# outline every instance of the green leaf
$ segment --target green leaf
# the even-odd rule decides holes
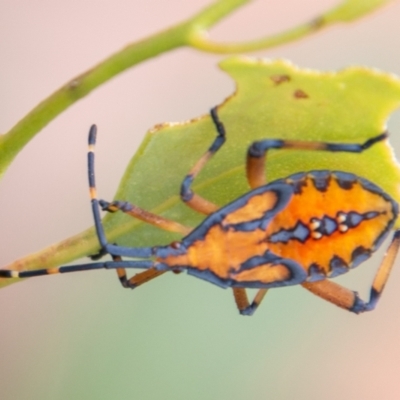
[[[241,57],[233,57],[222,62],[220,67],[233,77],[237,84],[237,92],[219,106],[219,115],[226,128],[228,141],[206,166],[194,183],[194,190],[206,198],[222,206],[249,190],[245,175],[245,159],[248,146],[255,140],[265,138],[274,138],[354,143],[361,143],[385,130],[385,123],[389,115],[400,104],[400,80],[391,75],[364,68],[349,68],[336,73],[329,73],[300,69],[286,61],[264,61]],[[180,201],[179,194],[181,182],[190,169],[213,142],[216,132],[208,114],[184,123],[157,126],[147,134],[141,146],[132,159],[123,177],[115,199],[129,201],[145,209],[192,227],[196,226],[204,217],[190,209]],[[326,169],[348,171],[371,180],[399,201],[400,170],[387,143],[380,143],[361,154],[289,150],[272,150],[268,155],[266,174],[269,181],[302,171]],[[105,216],[104,223],[109,241],[128,246],[143,246],[164,244],[181,237],[177,234],[161,230],[119,212]],[[98,251],[98,242],[92,229],[7,267],[27,269],[58,265]],[[112,161],[96,159],[96,163],[107,163]]]
[[[255,140],[265,138],[276,138],[361,143],[385,130],[385,123],[389,115],[400,103],[400,81],[393,76],[364,68],[350,68],[337,73],[325,73],[300,69],[284,61],[263,61],[239,57],[233,57],[222,62],[221,67],[237,81],[237,92],[219,107],[219,115],[227,130],[227,142],[200,174],[194,185],[195,191],[221,206],[249,190],[245,177],[245,159],[247,147]],[[191,226],[196,226],[203,218],[181,203],[178,194],[182,180],[194,164],[207,149],[216,135],[209,115],[197,119],[183,124],[163,125],[148,133],[144,142],[132,160],[120,185],[116,198],[131,201],[139,206]],[[349,171],[373,181],[399,201],[400,172],[398,164],[394,161],[391,148],[386,144],[379,144],[361,154],[281,150],[271,151],[268,157],[266,174],[269,181],[298,172],[319,169],[328,169]],[[125,215],[107,215],[106,223],[111,239],[125,245],[152,245],[158,243],[166,243],[178,236],[132,220]]]

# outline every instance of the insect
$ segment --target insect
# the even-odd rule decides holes
[[[225,129],[214,107],[210,114],[216,130],[216,138],[206,152],[183,179],[180,196],[187,206],[207,216],[201,224],[192,230],[180,224],[149,212],[127,202],[98,200],[95,183],[94,166],[94,148],[96,137],[96,127],[92,125],[89,134],[88,171],[92,209],[97,236],[102,250],[93,260],[107,254],[111,255],[113,261],[99,261],[86,264],[28,271],[0,270],[0,277],[23,278],[49,274],[99,269],[115,269],[123,288],[134,288],[169,271],[178,273],[183,271],[224,288],[232,288],[235,301],[241,315],[252,315],[270,288],[300,284],[314,294],[340,307],[356,313],[374,310],[389,275],[400,245],[400,230],[395,231],[390,245],[372,283],[369,300],[365,302],[356,293],[341,286],[329,279],[347,272],[367,259],[382,243],[394,226],[398,213],[398,205],[390,196],[372,182],[348,172],[324,170],[301,172],[266,184],[265,174],[266,156],[269,149],[296,149],[315,151],[360,153],[388,137],[385,132],[360,144],[268,139],[254,142],[248,149],[246,165],[247,177],[251,190],[229,204],[220,208],[193,191],[192,184],[198,174],[226,140]],[[107,241],[100,218],[100,209],[110,212],[121,211],[141,220],[167,230],[182,233],[183,239],[165,246],[143,247],[122,247]],[[126,273],[127,268],[140,268],[145,270],[128,279]],[[248,299],[246,288],[258,289],[252,301]],[[135,260],[126,261],[121,257],[131,257]]]

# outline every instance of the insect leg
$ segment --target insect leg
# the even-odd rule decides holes
[[[224,124],[219,120],[217,112],[217,107],[213,107],[210,112],[211,117],[217,132],[217,136],[208,150],[197,162],[185,177],[181,185],[181,190],[180,195],[183,202],[196,211],[207,215],[219,209],[216,205],[193,192],[191,185],[196,177],[205,165],[220,148],[224,143],[226,139]]]
[[[400,246],[400,230],[396,230],[394,234],[392,241],[388,248],[387,252],[376,274],[370,290],[370,297],[368,302],[365,302],[359,298],[358,294],[331,281],[327,280],[303,283],[301,285],[316,295],[340,307],[358,314],[366,311],[370,311],[374,309],[378,301],[386,283],[393,265]]]
[[[283,149],[306,150],[340,152],[350,152],[359,153],[367,149],[376,143],[381,141],[387,138],[388,134],[386,131],[361,144],[345,143],[334,143],[315,141],[283,140],[275,139],[269,139],[253,142],[248,149],[246,169],[247,177],[250,187],[255,188],[266,184],[265,173],[265,167],[267,151],[271,149]]]
[[[192,229],[173,221],[147,211],[127,202],[115,201],[111,203],[99,199],[99,203],[103,211],[114,212],[121,211],[133,217],[162,229],[173,232],[177,232],[187,235]],[[154,268],[151,268],[135,275],[128,280],[125,269],[120,268],[116,270],[119,279],[123,287],[128,288],[135,288],[167,272],[166,270],[161,271]]]
[[[241,315],[245,315],[252,316],[255,311],[263,299],[266,294],[268,289],[259,289],[254,298],[251,304],[249,303],[247,294],[246,289],[242,288],[233,288],[233,293],[237,307]]]
[[[28,278],[38,276],[49,275],[82,271],[96,270],[101,269],[120,269],[124,268],[155,269],[157,265],[157,263],[151,260],[144,260],[122,261],[120,258],[114,257],[114,261],[107,261],[75,265],[62,266],[58,267],[42,269],[17,271],[15,270],[6,270],[4,269],[0,270],[0,277],[5,278]]]
[[[88,142],[89,146],[88,157],[88,174],[90,195],[96,233],[101,246],[99,256],[106,254],[117,256],[125,256],[139,258],[149,258],[155,255],[157,251],[157,247],[145,247],[141,248],[131,247],[124,247],[108,243],[100,217],[100,205],[97,196],[97,192],[95,183],[94,160],[95,159],[94,150],[96,139],[97,129],[94,124],[90,129]]]
[[[118,201],[111,203],[97,199],[97,193],[95,184],[94,161],[94,149],[97,131],[96,126],[92,126],[89,133],[88,171],[90,192],[91,201],[96,230],[99,241],[102,247],[98,255],[91,256],[94,260],[106,254],[110,254],[112,256],[117,275],[123,287],[128,288],[134,288],[159,276],[165,272],[165,270],[159,271],[154,266],[154,262],[150,261],[122,261],[121,255],[125,255],[135,257],[149,257],[156,254],[156,248],[126,248],[108,243],[100,219],[99,207],[106,211],[113,212],[120,210],[143,221],[167,230],[186,234],[191,230],[178,223],[156,215],[146,211],[128,203]],[[128,279],[124,265],[127,265],[128,268],[135,263],[139,263],[146,266],[147,270],[133,276],[132,278]]]
[[[125,268],[116,268],[117,275],[121,283],[124,288],[129,288],[133,289],[167,272],[167,270],[158,270],[153,267],[148,269],[135,275],[129,279],[127,277]],[[117,256],[113,256],[113,261],[117,262],[122,261],[121,257]]]
[[[162,229],[173,232],[177,232],[187,235],[192,229],[172,220],[163,217],[152,213],[138,207],[130,203],[126,202],[118,201],[108,202],[103,200],[99,200],[99,204],[103,211],[114,212],[121,211],[133,217]]]
[[[115,212],[119,210],[133,217],[155,226],[164,230],[186,234],[190,233],[191,229],[173,221],[149,212],[127,202],[115,201],[110,203],[103,200],[99,200],[100,205],[104,211]],[[151,268],[135,275],[129,279],[127,277],[125,268],[118,268],[116,271],[119,279],[123,287],[133,289],[167,272],[165,269],[161,271],[154,268]],[[120,257],[113,256],[114,261],[115,259],[121,260]]]

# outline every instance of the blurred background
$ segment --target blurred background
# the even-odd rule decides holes
[[[133,292],[121,288],[112,270],[31,279],[0,290],[0,398],[4,400],[107,399],[220,399],[327,399],[400,399],[400,268],[397,264],[376,311],[359,317],[326,303],[299,287],[271,290],[253,318],[240,317],[236,310],[231,293],[189,276],[165,276]],[[235,83],[216,66],[223,57],[182,48],[146,62],[116,77],[74,105],[52,122],[21,152],[0,183],[0,266],[77,233],[92,225],[86,178],[86,139],[89,126],[94,122],[99,126],[97,184],[102,198],[111,199],[127,164],[149,128],[163,121],[180,121],[202,115],[233,92]],[[89,68],[130,42],[159,31],[192,15],[211,2],[203,0],[145,0],[68,0],[2,0],[0,4],[0,90],[1,96],[0,131],[5,132],[44,98],[70,79]],[[354,23],[334,26],[298,42],[253,54],[258,57],[287,58],[301,67],[331,71],[355,64],[400,74],[399,27],[400,1],[394,3]],[[219,40],[245,40],[279,32],[309,20],[339,2],[333,0],[273,1],[259,0],[237,11],[211,32]],[[370,283],[382,256],[382,251],[373,261],[337,280],[367,298]],[[400,112],[388,120],[393,147],[400,154]]]

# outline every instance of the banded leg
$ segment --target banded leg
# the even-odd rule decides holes
[[[153,225],[164,230],[186,234],[190,233],[192,229],[184,226],[176,222],[149,212],[127,202],[115,201],[110,203],[100,199],[99,203],[103,211],[114,212],[119,210],[129,215],[142,221]],[[134,275],[134,276],[128,280],[125,269],[120,268],[116,270],[119,279],[123,287],[133,289],[167,272],[166,270],[159,270],[152,268]],[[119,262],[121,257],[113,257],[114,261],[118,258]]]
[[[126,256],[136,258],[149,258],[155,256],[158,249],[157,247],[126,247],[110,244],[108,243],[100,217],[100,205],[97,196],[97,192],[95,183],[94,160],[95,159],[94,150],[96,140],[97,128],[94,124],[90,127],[88,143],[89,144],[88,159],[88,170],[89,188],[93,215],[96,233],[101,247],[100,251],[98,255],[100,258],[102,255],[109,254],[115,256]],[[93,257],[97,259],[97,256]]]
[[[184,179],[181,186],[181,199],[191,208],[198,212],[208,215],[216,211],[219,208],[214,204],[198,195],[192,191],[191,186],[196,177],[206,164],[221,147],[224,143],[226,139],[226,134],[224,126],[218,116],[217,107],[213,107],[210,112],[211,117],[217,132],[217,136],[208,150],[197,162]],[[243,315],[252,315],[260,302],[261,302],[266,293],[267,289],[260,289],[256,295],[251,305],[249,303],[245,289],[241,288],[233,288],[233,292],[236,303],[240,313]]]
[[[386,283],[399,250],[400,244],[400,230],[396,230],[394,234],[392,241],[388,248],[387,252],[376,274],[371,287],[369,301],[365,302],[359,298],[358,294],[338,284],[328,280],[324,280],[315,282],[306,282],[301,285],[314,294],[340,307],[357,314],[373,310],[377,304]]]
[[[116,271],[121,284],[125,288],[129,288],[133,289],[167,272],[167,270],[158,270],[155,268],[150,268],[146,270],[135,275],[129,279],[127,277],[125,268],[117,268]],[[117,256],[113,256],[113,261],[117,262],[122,261],[121,257]]]
[[[340,152],[350,152],[359,153],[367,149],[376,143],[381,141],[387,138],[388,134],[386,131],[381,134],[369,139],[365,142],[361,144],[337,143],[333,143],[314,141],[282,140],[268,139],[254,142],[248,149],[246,169],[247,177],[250,187],[255,188],[266,184],[265,171],[265,167],[267,151],[271,149],[284,149],[307,150],[321,151]]]
[[[149,212],[134,205],[130,203],[126,202],[118,201],[108,202],[103,200],[99,200],[99,204],[103,211],[107,211],[112,213],[117,211],[121,211],[133,217],[142,221],[150,224],[162,229],[173,232],[181,233],[185,235],[191,232],[192,229],[183,225],[179,223],[160,216]]]
[[[113,258],[113,261],[106,261],[75,265],[64,266],[32,270],[17,271],[13,270],[0,270],[0,277],[7,278],[28,278],[36,276],[83,271],[102,269],[116,269],[119,277],[122,284],[128,287],[135,287],[157,276],[161,275],[165,270],[159,271],[160,264],[152,260],[141,260],[123,261],[120,256],[124,255],[136,258],[149,258],[157,255],[158,247],[131,248],[108,244],[100,218],[99,203],[96,192],[94,168],[94,149],[97,130],[94,124],[89,130],[88,172],[90,195],[94,220],[97,236],[101,246],[99,254],[92,257],[94,260],[106,254],[110,254]],[[138,274],[129,280],[127,280],[125,270],[127,268],[133,268],[148,269],[141,274]],[[181,226],[175,225],[169,225],[169,221],[160,217],[158,221],[154,220],[154,224],[158,226],[163,226],[168,225],[170,228],[181,231]],[[150,217],[145,220],[151,219],[152,214],[148,213]]]
[[[89,133],[89,141],[88,164],[90,193],[95,224],[97,234],[102,247],[99,254],[91,257],[94,259],[98,258],[108,253],[112,256],[114,263],[126,263],[129,265],[137,261],[122,261],[121,253],[115,253],[124,248],[116,245],[108,245],[100,219],[99,210],[99,206],[104,210],[111,212],[115,212],[120,210],[136,218],[165,230],[187,234],[192,230],[176,222],[146,211],[129,203],[117,201],[111,203],[97,199],[97,193],[95,184],[94,161],[94,148],[96,137],[96,127],[92,126]],[[125,267],[116,267],[117,275],[123,287],[132,289],[157,277],[166,272],[166,270],[157,270],[152,261],[143,261],[148,269],[135,275],[128,280]],[[149,248],[139,249],[131,248],[125,248],[126,255],[135,257],[138,256],[148,257],[156,252],[156,248],[153,249]]]
[[[225,129],[223,123],[219,120],[216,106],[209,111],[217,132],[217,136],[208,150],[197,162],[184,179],[181,185],[181,191],[180,195],[183,202],[196,211],[207,215],[212,213],[218,209],[216,205],[193,192],[191,186],[194,180],[205,165],[220,148],[224,143],[226,139]]]
[[[269,289],[259,289],[250,305],[247,294],[245,288],[233,288],[233,293],[237,307],[241,315],[245,315],[252,316],[255,311],[263,299]]]
[[[151,260],[135,260],[129,261],[118,260],[114,261],[106,261],[75,265],[72,265],[32,270],[24,270],[20,271],[12,270],[0,269],[0,278],[29,278],[39,276],[50,275],[83,271],[89,271],[101,269],[123,269],[128,268],[151,269],[157,269],[158,263]]]
[[[267,292],[268,288],[275,287],[279,287],[300,284],[306,280],[307,274],[304,268],[296,262],[290,259],[280,258],[272,255],[270,260],[264,257],[258,265],[254,259],[251,268],[245,269],[237,272],[233,272],[230,276],[236,282],[233,291],[234,296],[237,307],[241,315],[252,315],[260,304]],[[264,286],[264,288],[259,289],[250,305],[245,288],[249,286],[245,283],[258,282]]]

